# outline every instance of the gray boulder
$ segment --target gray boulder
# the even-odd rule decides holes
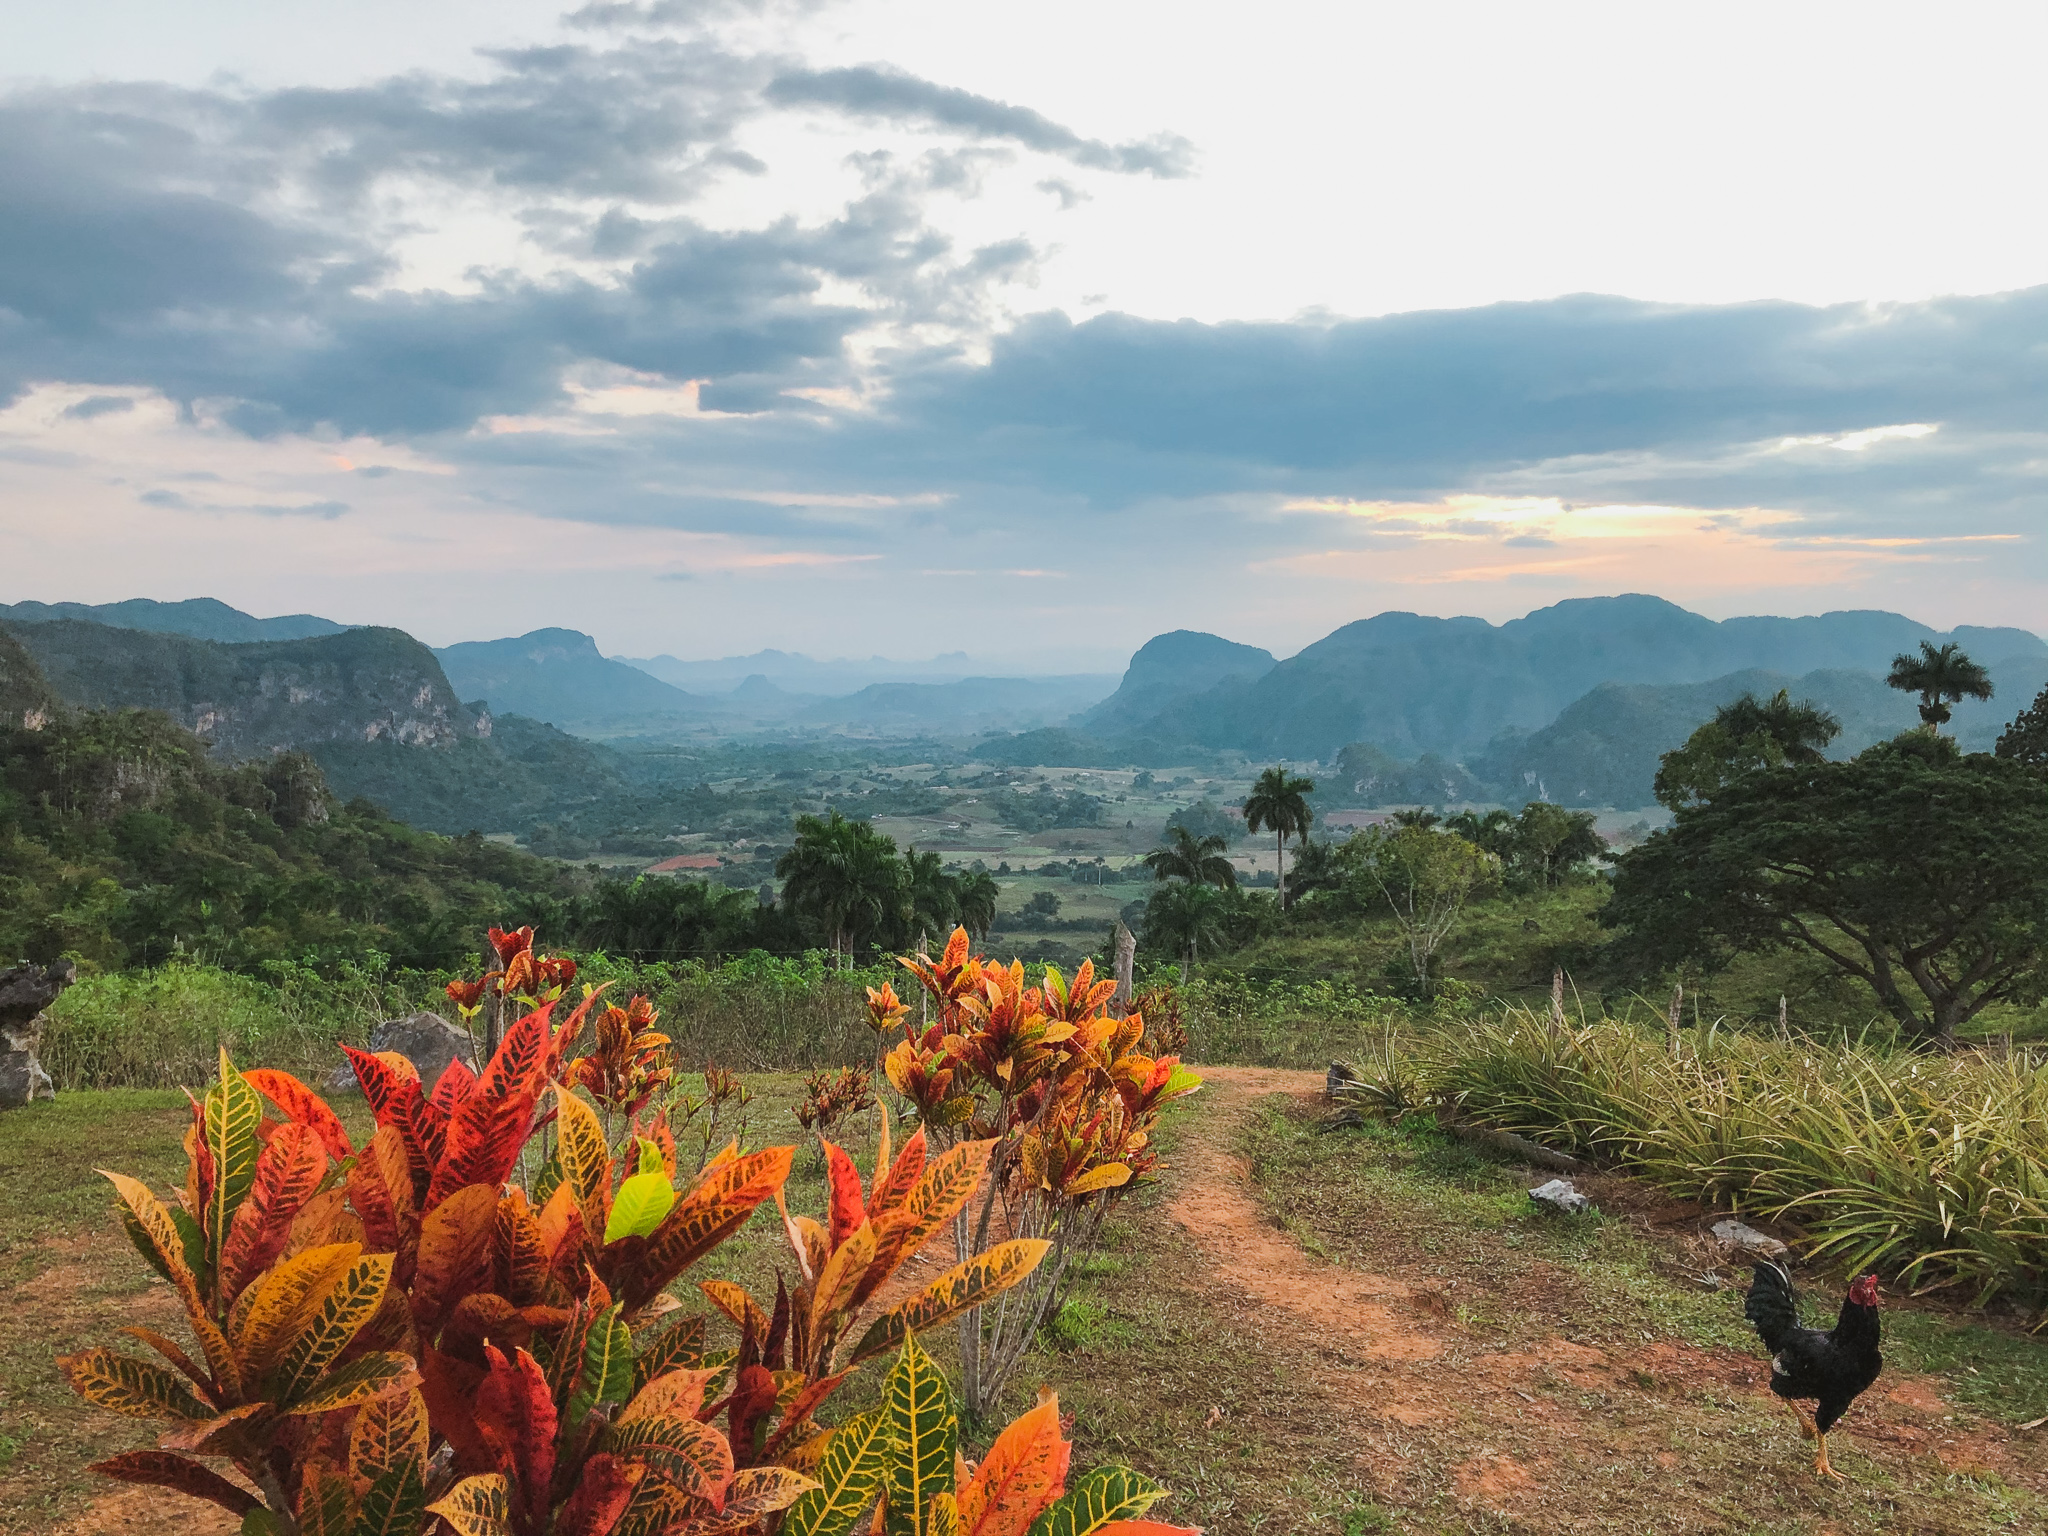
[[[1788,1254],[1789,1250],[1786,1244],[1733,1218],[1716,1221],[1710,1228],[1714,1239],[1726,1251],[1732,1254],[1748,1254],[1768,1259],[1778,1259]]]
[[[1579,1214],[1593,1209],[1591,1200],[1577,1189],[1570,1180],[1556,1179],[1528,1191],[1531,1199],[1543,1207],[1567,1214]]]
[[[430,1092],[451,1061],[458,1059],[473,1070],[477,1069],[469,1031],[429,1010],[380,1022],[373,1031],[368,1048],[373,1052],[395,1052],[408,1058],[417,1070],[424,1089]],[[324,1086],[329,1095],[361,1091],[354,1068],[346,1061],[329,1076]]]
[[[37,1099],[54,1099],[54,1085],[38,1059],[46,1008],[76,979],[76,968],[67,961],[46,966],[22,965],[0,970],[0,1109],[22,1108]]]

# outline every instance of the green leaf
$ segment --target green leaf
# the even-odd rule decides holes
[[[1167,1491],[1139,1473],[1120,1467],[1103,1467],[1090,1472],[1075,1482],[1066,1495],[1044,1511],[1030,1527],[1029,1536],[1088,1536],[1115,1521],[1139,1518]]]
[[[358,1516],[349,1536],[417,1536],[425,1521],[425,1489],[422,1477],[423,1468],[417,1460],[409,1459],[376,1477],[363,1495]]]
[[[638,1152],[637,1175],[658,1174],[666,1178],[667,1170],[660,1148],[657,1144],[645,1138],[636,1138]]]
[[[638,1172],[622,1181],[614,1198],[604,1234],[604,1243],[609,1244],[630,1236],[647,1237],[658,1228],[676,1202],[676,1193],[657,1157],[656,1168],[653,1172]]]
[[[927,1517],[933,1494],[953,1491],[958,1428],[945,1377],[912,1336],[906,1343],[884,1386],[884,1410],[893,1447],[887,1477],[885,1536],[926,1536]]]
[[[550,1157],[538,1170],[528,1197],[535,1210],[544,1205],[563,1180],[563,1171],[557,1158]]]
[[[217,1273],[220,1253],[234,1217],[252,1187],[261,1144],[258,1132],[263,1116],[263,1097],[232,1065],[224,1046],[220,1054],[220,1078],[206,1095],[202,1114],[204,1143],[213,1165],[214,1178],[205,1214],[207,1273]]]
[[[284,1528],[276,1516],[266,1508],[259,1506],[245,1513],[240,1529],[240,1536],[284,1536]]]
[[[878,1409],[856,1417],[834,1431],[815,1475],[821,1486],[803,1495],[789,1510],[780,1529],[783,1536],[844,1536],[872,1505],[888,1472],[893,1445],[887,1413]]]
[[[614,1304],[593,1321],[586,1339],[581,1370],[569,1406],[569,1425],[579,1424],[599,1402],[624,1402],[633,1391],[634,1361],[631,1331],[621,1319],[622,1304]]]

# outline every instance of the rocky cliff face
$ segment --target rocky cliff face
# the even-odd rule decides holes
[[[161,710],[211,744],[218,759],[238,760],[344,741],[388,741],[410,746],[446,746],[479,733],[479,720],[458,699],[431,650],[399,630],[367,628],[302,640],[230,644],[74,621],[11,625],[11,632],[66,704],[93,709],[142,708]]]

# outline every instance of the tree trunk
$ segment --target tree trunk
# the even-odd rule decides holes
[[[1284,865],[1284,832],[1278,832],[1276,836],[1276,877],[1280,910],[1285,912],[1287,904]]]

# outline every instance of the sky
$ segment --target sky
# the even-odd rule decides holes
[[[2041,627],[2048,477],[2048,205],[2036,193],[2048,103],[2033,77],[2048,31],[2040,6],[1170,3],[960,0],[556,0],[81,0],[0,4],[0,601],[216,597],[248,610],[397,625],[437,645],[559,625],[593,633],[607,654],[921,656],[961,650],[1009,671],[1107,669],[1160,630],[1202,628],[1284,653],[1385,608],[1502,620],[1567,597],[1648,590],[1710,615],[1886,607],[1928,622]]]

